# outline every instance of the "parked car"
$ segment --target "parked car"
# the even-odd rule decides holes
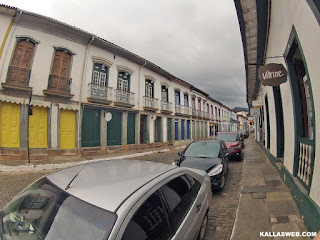
[[[113,160],[90,163],[83,166],[77,166],[58,171],[41,178],[29,186],[10,202],[1,213],[0,239],[10,240],[29,239],[54,240],[61,239],[76,240],[133,239],[137,240],[144,239],[203,239],[208,221],[208,209],[212,196],[210,180],[209,176],[203,171],[174,167],[170,165],[151,162],[128,160]]]
[[[239,134],[236,132],[219,132],[217,136],[218,141],[219,140],[223,140],[225,143],[228,149],[229,156],[232,157],[236,157],[239,159],[241,159],[242,155],[242,150],[243,148],[241,140]]]
[[[207,172],[210,177],[213,190],[221,190],[224,188],[226,180],[226,176],[228,169],[228,161],[229,163],[227,148],[224,142],[220,140],[201,140],[193,142],[187,146],[185,150],[181,153],[179,153],[180,157],[179,159],[173,162],[173,165],[183,167],[187,167],[202,170]]]
[[[249,136],[249,131],[246,129],[240,129],[239,132],[239,134],[243,134],[244,138],[248,138]]]

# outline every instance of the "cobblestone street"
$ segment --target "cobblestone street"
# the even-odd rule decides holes
[[[206,240],[217,239],[221,240],[230,239],[237,210],[240,192],[241,177],[242,171],[242,161],[236,160],[230,160],[229,165],[229,170],[225,187],[222,192],[214,192],[209,213],[209,223],[208,228],[206,234]],[[177,152],[182,151],[181,149],[179,150],[174,150],[166,153],[162,153],[141,157],[135,159],[154,161],[166,163],[170,163],[174,160],[178,158]],[[245,154],[245,149],[243,151]]]
[[[214,192],[209,214],[209,223],[206,235],[206,240],[215,239],[230,239],[237,208],[239,196],[241,175],[242,165],[242,161],[231,160],[229,164],[229,169],[226,186],[222,192]],[[40,177],[56,170],[44,170],[42,171],[14,172],[0,172],[0,179],[1,184],[0,189],[0,208],[3,209],[6,204],[17,194],[27,186]],[[180,148],[175,148],[170,151],[134,158],[135,159],[160,162],[169,164],[178,157],[178,152],[183,150]]]

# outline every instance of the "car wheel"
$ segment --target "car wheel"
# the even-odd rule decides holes
[[[208,211],[205,215],[203,220],[201,226],[198,236],[197,240],[204,240],[207,227],[208,223]]]
[[[226,179],[226,178],[225,174],[223,174],[221,183],[218,189],[218,191],[222,191],[225,185]]]
[[[242,151],[239,153],[238,160],[241,161],[243,157],[242,156]]]

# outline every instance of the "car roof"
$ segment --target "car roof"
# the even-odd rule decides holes
[[[70,194],[89,203],[112,212],[115,212],[122,203],[136,191],[148,183],[165,173],[176,168],[170,165],[146,161],[128,160],[104,160],[106,161],[93,162],[88,164],[82,169],[83,165],[76,166],[58,171],[48,175],[47,178],[54,184],[64,190],[68,184],[80,170],[82,170],[74,180],[66,191]]]
[[[217,134],[238,134],[238,132],[220,132]]]
[[[221,140],[215,139],[212,139],[208,140],[198,140],[191,143],[200,142],[202,142],[207,143],[205,142],[214,143],[219,143],[223,141]]]

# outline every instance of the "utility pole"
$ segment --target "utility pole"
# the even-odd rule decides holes
[[[32,97],[32,89],[30,92],[29,98],[28,111],[28,115],[27,130],[27,153],[28,161],[29,165],[31,163],[30,158],[29,143],[29,116],[32,115],[33,115],[31,103]]]

